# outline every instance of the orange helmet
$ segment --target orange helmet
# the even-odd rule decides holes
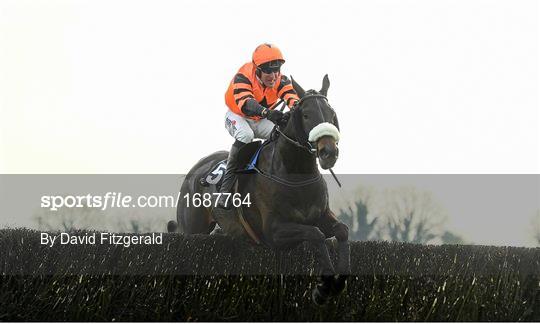
[[[258,67],[263,64],[273,61],[281,61],[283,64],[285,61],[281,52],[278,47],[274,45],[265,43],[258,46],[253,53],[252,58],[253,63]]]

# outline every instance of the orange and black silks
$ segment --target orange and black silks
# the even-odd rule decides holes
[[[260,117],[254,116],[247,116],[242,112],[242,108],[246,102],[251,98],[256,100],[262,106],[269,108],[276,103],[279,98],[283,99],[290,109],[296,100],[300,100],[292,86],[291,80],[284,75],[280,75],[273,88],[265,87],[258,79],[256,75],[256,66],[252,63],[246,63],[240,68],[238,72],[230,83],[225,96],[225,101],[230,110],[236,114],[253,119],[260,119]]]

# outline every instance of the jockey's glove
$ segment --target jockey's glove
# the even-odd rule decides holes
[[[265,112],[266,108],[259,104],[256,100],[252,99],[248,99],[243,106],[241,110],[247,116],[259,116],[264,118],[265,116]]]
[[[281,124],[282,119],[284,114],[280,111],[278,110],[267,110],[265,116],[262,117],[265,117],[271,121],[275,124],[277,125]]]

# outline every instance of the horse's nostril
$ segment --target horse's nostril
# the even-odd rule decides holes
[[[322,149],[320,152],[320,156],[322,159],[326,159],[330,157],[330,155],[327,149]]]

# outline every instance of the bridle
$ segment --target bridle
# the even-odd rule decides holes
[[[317,148],[308,140],[306,140],[302,143],[298,141],[291,138],[281,131],[280,127],[276,126],[275,130],[284,138],[290,143],[296,146],[305,150],[310,154],[318,157]],[[326,96],[312,90],[308,90],[308,94],[304,96],[298,101],[294,105],[290,111],[294,111],[298,114],[300,113],[299,108],[300,110],[302,104],[306,101],[310,99],[320,99],[325,100],[328,106],[333,110],[328,104],[328,100]],[[322,117],[323,115],[322,108],[317,101],[317,105]],[[300,130],[295,124],[295,129],[298,138],[298,132],[304,130]],[[296,117],[300,117],[299,115]]]
[[[254,168],[257,173],[275,182],[291,187],[302,187],[320,181],[322,178],[320,172],[316,177],[302,181],[290,181],[278,177],[272,174],[263,171],[255,166]],[[289,143],[305,150],[310,154],[318,158],[318,154],[317,150],[308,139],[302,143],[291,138],[281,131],[280,126],[276,125],[273,129],[289,142]],[[307,95],[303,96],[300,100],[295,103],[291,110],[298,114],[297,116],[291,116],[291,119],[295,117],[300,118],[300,109],[302,104],[309,99],[324,99],[329,107],[334,111],[328,104],[327,97],[315,91],[309,90]],[[340,188],[341,184],[331,168],[329,169]],[[323,115],[321,106],[317,103],[319,109],[322,116]],[[275,109],[282,103],[279,102],[274,105]],[[295,131],[298,135],[299,127],[295,126]]]

